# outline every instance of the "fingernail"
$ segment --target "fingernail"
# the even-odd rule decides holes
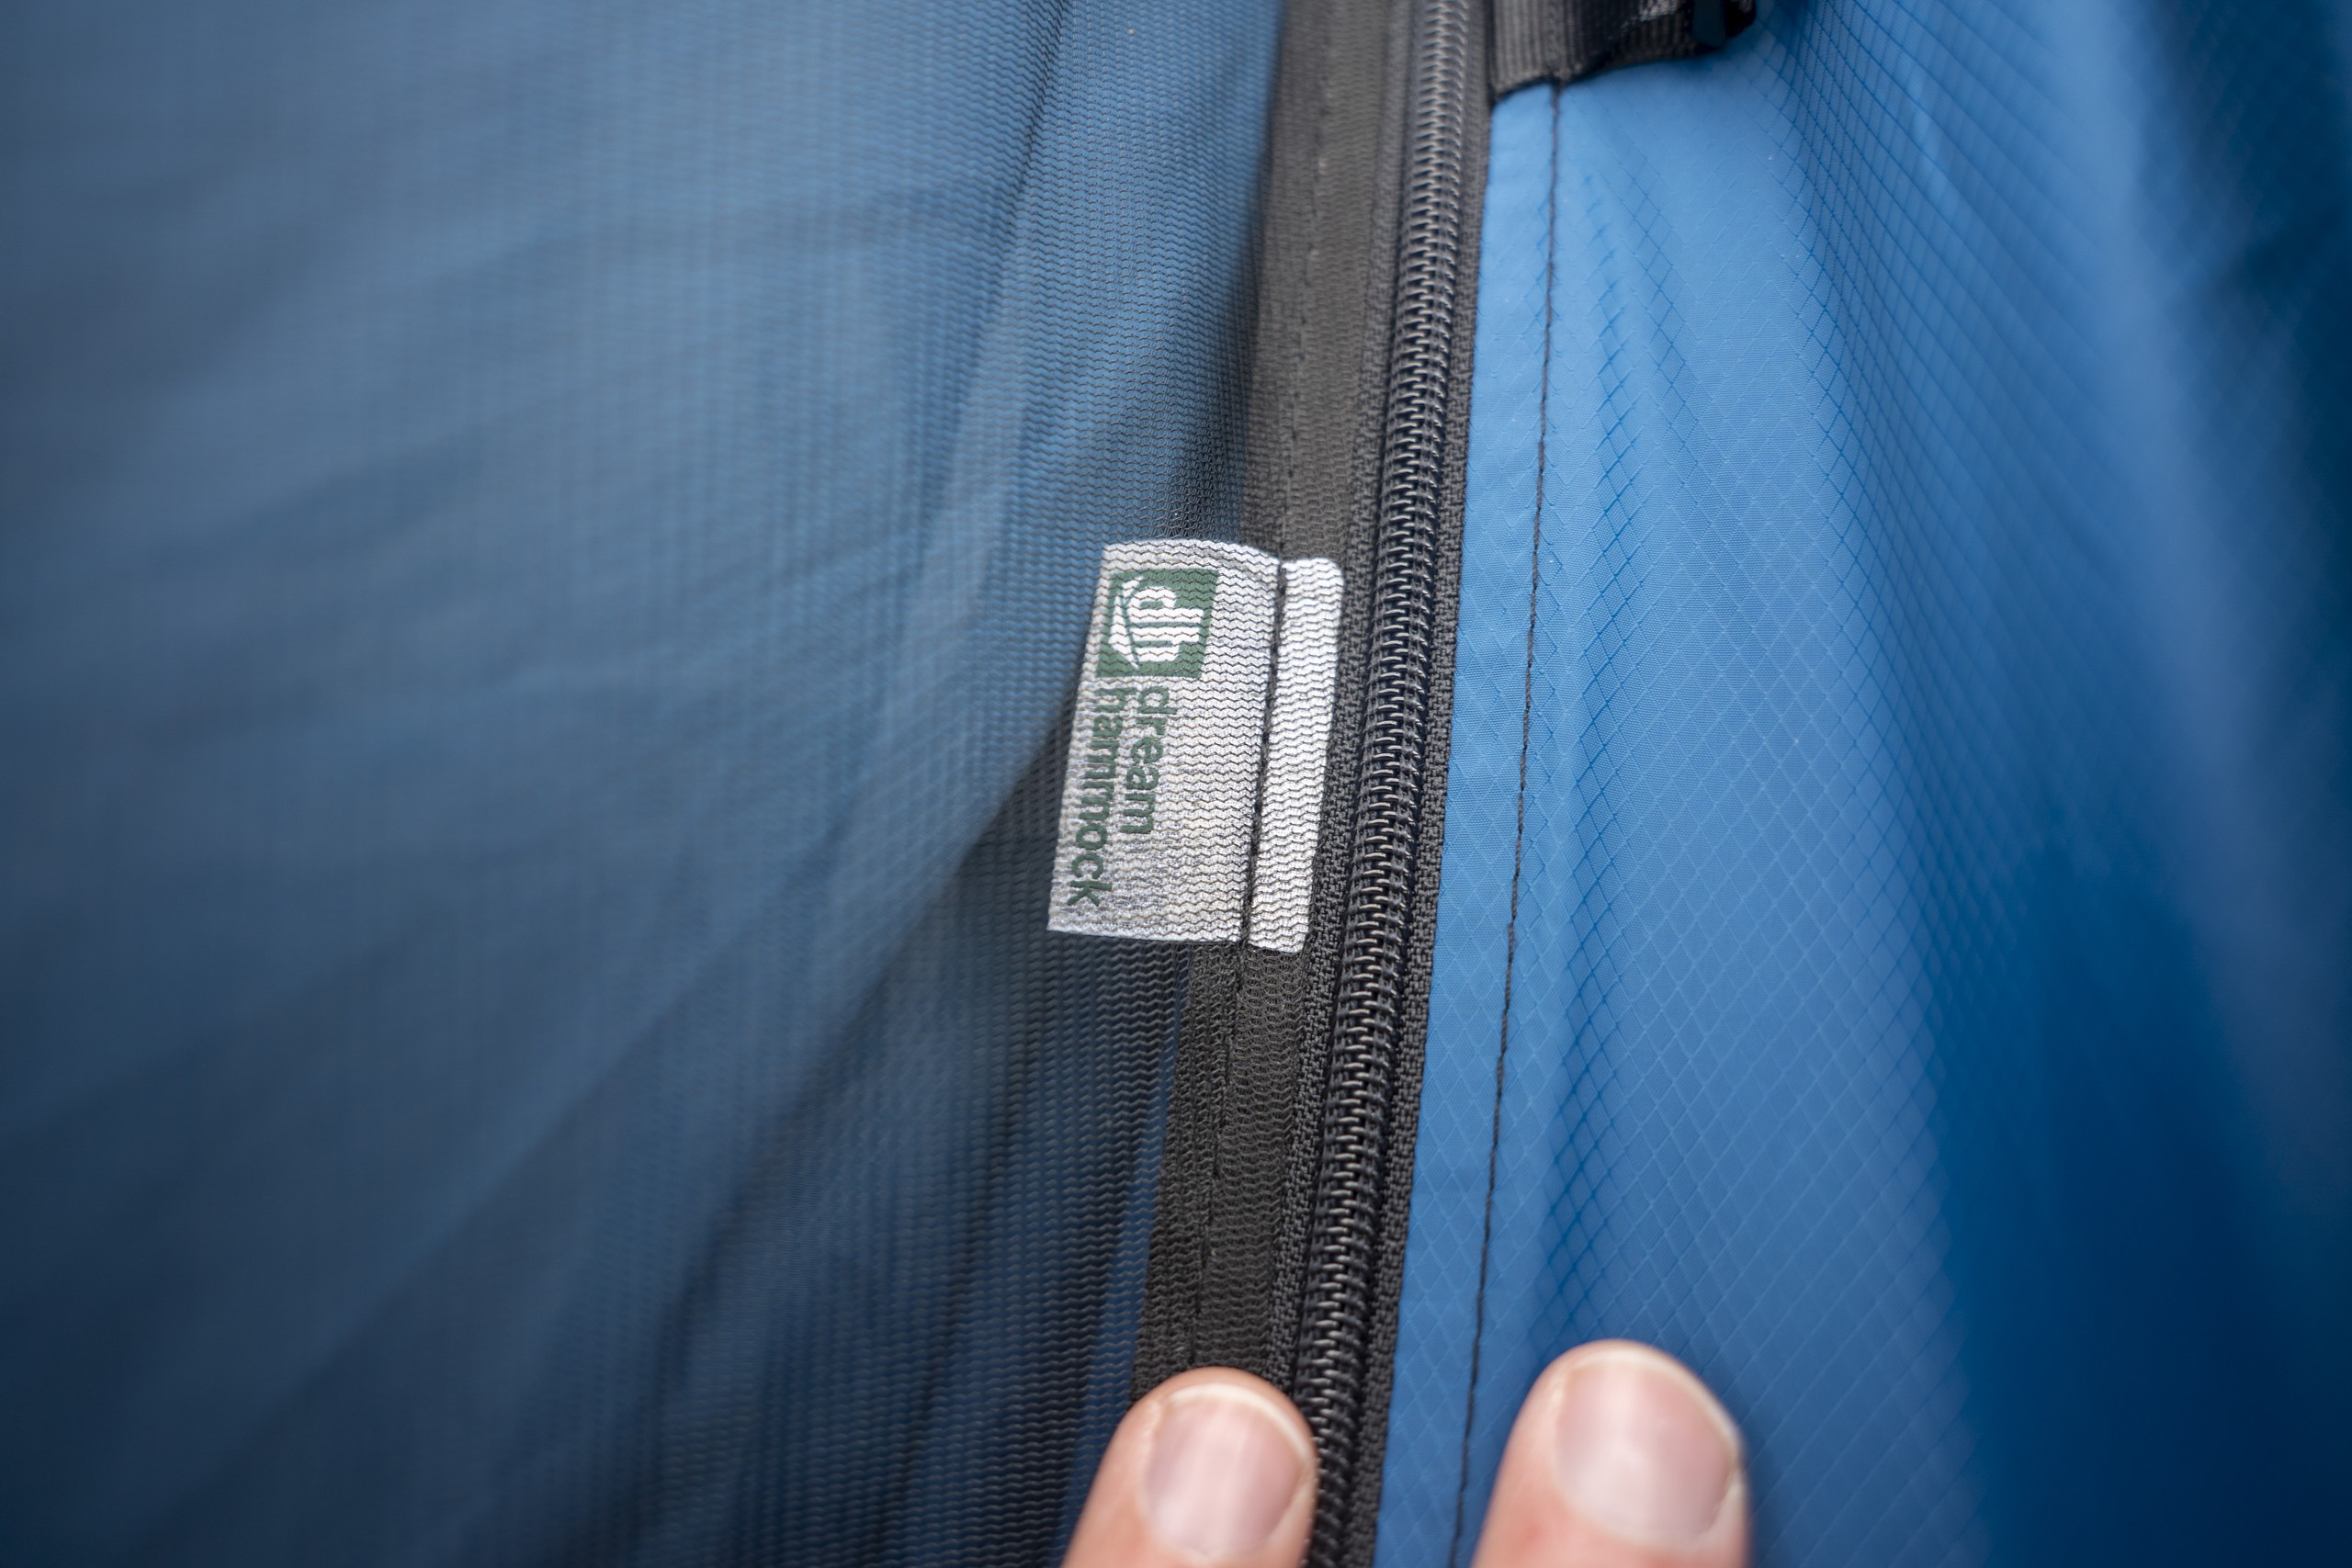
[[[1596,1357],[1571,1371],[1557,1414],[1553,1460],[1556,1483],[1572,1505],[1590,1521],[1624,1539],[1664,1547],[1688,1547],[1703,1538],[1717,1519],[1737,1471],[1737,1457],[1723,1419],[1687,1377],[1636,1355]]]
[[[1199,1387],[1176,1395],[1155,1437],[1143,1482],[1146,1514],[1154,1530],[1168,1543],[1213,1560],[1244,1557],[1267,1544],[1304,1477],[1304,1456],[1273,1413],[1247,1393]]]

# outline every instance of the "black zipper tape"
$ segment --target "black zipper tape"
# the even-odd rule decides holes
[[[1306,951],[1285,955],[1233,944],[1194,950],[1179,1042],[1133,1381],[1138,1395],[1173,1373],[1201,1364],[1236,1365],[1287,1386],[1294,1351],[1340,941],[1369,642],[1381,415],[1385,395],[1402,137],[1398,134],[1408,0],[1370,6],[1343,0],[1292,0],[1287,16],[1263,180],[1241,539],[1286,558],[1318,555],[1340,560],[1346,574],[1337,691]]]
[[[1451,571],[1458,556],[1458,525],[1457,362],[1467,362],[1465,270],[1472,254],[1473,112],[1485,107],[1481,17],[1467,0],[1426,0],[1415,16],[1407,92],[1402,197],[1380,481],[1368,671],[1330,1049],[1321,1110],[1321,1145],[1306,1246],[1292,1393],[1317,1441],[1322,1469],[1309,1562],[1326,1568],[1369,1558],[1394,1333],[1394,1278],[1409,1167],[1390,1157],[1412,1129],[1400,1125],[1400,1059],[1408,1049],[1417,1089],[1419,1013],[1426,998],[1426,892],[1434,881],[1437,816],[1425,808],[1443,780],[1431,778],[1433,707],[1440,690],[1441,635],[1451,656]]]
[[[1477,194],[1483,178],[1486,17],[1483,0],[1292,0],[1263,185],[1242,539],[1283,557],[1330,556],[1346,569],[1340,678],[1306,950],[1281,955],[1238,945],[1196,949],[1188,980],[1134,1376],[1137,1395],[1186,1366],[1238,1365],[1293,1391],[1315,1429],[1323,1466],[1315,1562],[1368,1566],[1374,1541],[1419,1090],[1449,715]]]

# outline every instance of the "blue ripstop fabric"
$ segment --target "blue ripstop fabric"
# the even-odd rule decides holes
[[[1434,982],[1378,1550],[1385,1568],[1466,1562],[1517,1402],[1552,1355],[1600,1335],[1653,1339],[1712,1381],[1747,1430],[1763,1564],[2352,1562],[2342,1490],[2352,1387],[2352,494],[2346,12],[2322,4],[1788,3],[1721,57],[1520,92],[1495,110],[1482,245],[1460,635]]]
[[[200,6],[26,3],[0,17],[0,1559],[15,1564],[1049,1561],[1125,1389],[1180,962],[1043,931],[1060,722],[1104,542],[1234,528],[1249,259],[1278,8],[1257,0],[670,5],[232,0]]]

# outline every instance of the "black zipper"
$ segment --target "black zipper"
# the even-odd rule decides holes
[[[1382,451],[1366,694],[1331,1042],[1322,1106],[1318,1170],[1307,1234],[1293,1395],[1317,1438],[1322,1466],[1310,1563],[1333,1568],[1343,1561],[1350,1537],[1370,1534],[1353,1520],[1365,1448],[1367,1372],[1373,1357],[1400,1037],[1411,997],[1410,948],[1422,858],[1434,671],[1441,621],[1442,553],[1469,178],[1475,62],[1472,0],[1427,0],[1415,15],[1408,89],[1402,201]]]
[[[1238,1365],[1287,1387],[1316,1434],[1320,1488],[1309,1560],[1317,1568],[1369,1568],[1374,1549],[1410,1187],[1442,829],[1476,242],[1487,102],[1516,86],[1706,51],[1754,19],[1754,0],[1290,0],[1269,150],[1241,537],[1281,556],[1330,555],[1348,571],[1332,757],[1308,945],[1295,956],[1224,946],[1196,950],[1189,971],[1135,1367],[1137,1395],[1188,1365]]]

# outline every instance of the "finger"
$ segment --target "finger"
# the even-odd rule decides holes
[[[1747,1488],[1737,1429],[1717,1402],[1688,1370],[1658,1350],[1624,1341],[1602,1341],[1573,1349],[1548,1367],[1523,1404],[1505,1451],[1473,1568],[1744,1568],[1748,1544]]]
[[[1065,1568],[1298,1568],[1311,1522],[1315,1494],[1314,1448],[1304,1421],[1282,1393],[1258,1378],[1229,1369],[1202,1369],[1164,1382],[1129,1411],[1112,1438],[1074,1534]]]

